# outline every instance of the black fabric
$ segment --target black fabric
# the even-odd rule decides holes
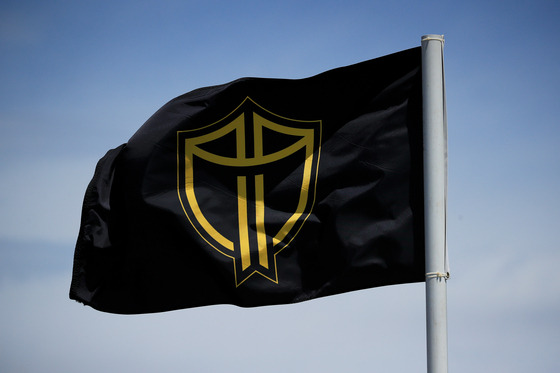
[[[70,298],[102,311],[127,314],[157,312],[215,304],[233,304],[245,307],[297,302],[350,291],[386,285],[424,281],[424,238],[423,207],[421,63],[420,48],[415,48],[299,80],[244,78],[224,85],[202,88],[173,99],[153,115],[126,143],[108,152],[99,162],[85,196],[80,229],[75,252]],[[306,141],[312,147],[301,148],[279,161],[262,165],[250,163],[255,157],[278,153],[305,138],[300,133],[313,133]],[[187,194],[188,181],[192,179],[196,203],[211,226],[233,244],[229,250],[205,230],[191,204],[195,199]],[[189,144],[233,122],[237,118],[243,123],[237,129],[198,146],[196,155]],[[258,189],[262,194],[266,247],[262,259],[257,248],[258,214]],[[205,159],[200,150],[229,159],[246,157],[246,167],[222,165]],[[280,133],[271,127],[257,127],[257,115],[282,126],[297,128]],[[280,243],[273,240],[290,216],[294,222]],[[240,232],[248,231],[249,253],[242,259]],[[238,186],[241,179],[246,181],[246,190]],[[247,211],[247,219],[240,217],[239,211]],[[238,207],[244,200],[247,210]]]

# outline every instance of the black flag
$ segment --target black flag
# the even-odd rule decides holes
[[[421,55],[419,47],[299,80],[243,78],[224,85],[202,88],[175,98],[161,108],[126,143],[108,152],[99,162],[85,196],[69,297],[101,311],[126,314],[156,312],[215,304],[233,304],[246,307],[296,302],[366,288],[424,280],[424,234],[423,209]]]

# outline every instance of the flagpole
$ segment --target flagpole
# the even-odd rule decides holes
[[[422,83],[423,105],[424,152],[425,226],[426,310],[427,340],[427,373],[446,373],[448,368],[447,347],[447,284],[446,231],[446,127],[443,64],[443,48],[444,40],[443,35],[424,35],[421,40],[422,50]]]

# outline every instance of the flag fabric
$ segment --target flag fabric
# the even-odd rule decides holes
[[[246,307],[291,303],[372,287],[424,281],[424,252],[421,63],[421,48],[415,48],[327,72],[305,79],[243,78],[223,85],[201,88],[173,99],[154,114],[126,143],[108,152],[99,162],[85,195],[79,233],[75,251],[70,297],[101,311],[126,314],[158,312],[216,304],[231,304]]]

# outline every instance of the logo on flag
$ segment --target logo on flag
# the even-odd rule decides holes
[[[217,122],[192,130],[177,131],[177,184],[179,200],[190,223],[198,234],[210,247],[232,260],[236,287],[256,273],[273,282],[278,283],[276,256],[295,238],[313,209],[320,153],[321,121],[291,119],[272,113],[248,97],[234,110]]]

